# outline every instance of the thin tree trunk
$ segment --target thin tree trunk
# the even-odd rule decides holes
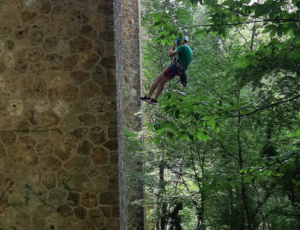
[[[206,226],[205,228],[205,197],[206,199],[204,191],[202,188],[201,193],[201,200],[202,216],[202,229],[205,230]],[[205,181],[205,172],[204,168],[205,158],[205,153],[204,151],[201,164],[202,180],[201,182],[202,184],[203,185]],[[198,151],[199,153],[199,150]]]
[[[231,186],[230,187],[230,192],[231,206],[231,214],[230,212],[231,216],[231,225],[230,223],[231,227],[231,230],[235,229],[232,227],[234,226],[233,221],[234,220],[233,213],[234,209],[233,202],[233,190]]]
[[[246,188],[244,182],[244,177],[243,173],[240,173],[241,179],[241,188],[242,198],[246,214],[248,225],[248,230],[251,230],[251,220],[248,203],[246,192]],[[241,114],[239,109],[238,111],[238,128],[237,132],[238,144],[238,158],[239,160],[240,172],[243,168],[242,152],[241,135]],[[240,92],[238,92],[238,103],[239,105]]]
[[[256,29],[256,23],[255,21],[252,29],[251,43],[250,48],[251,52],[253,50],[254,42],[255,35]]]

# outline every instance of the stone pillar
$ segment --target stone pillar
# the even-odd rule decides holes
[[[2,0],[0,4],[0,214],[0,229],[33,230],[53,229],[58,230],[119,230],[118,185],[118,158],[115,66],[113,1],[103,0]]]
[[[140,24],[140,0],[122,0],[122,38],[123,64],[124,86],[124,105],[125,125],[129,128],[135,131],[141,131],[142,127],[142,120],[141,116],[133,115],[141,110],[141,102],[139,98],[141,94],[141,47]],[[145,230],[145,212],[143,204],[140,205],[132,204],[133,201],[142,200],[144,199],[144,186],[142,181],[137,181],[133,184],[128,184],[127,206],[128,210],[128,228],[132,230]],[[130,170],[141,174],[143,170],[143,159],[138,159],[140,160],[130,164],[134,164],[134,168],[130,168]]]

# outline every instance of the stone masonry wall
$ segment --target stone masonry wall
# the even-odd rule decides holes
[[[129,128],[135,131],[141,131],[142,127],[142,120],[141,115],[137,116],[135,114],[141,110],[141,102],[139,98],[141,94],[141,49],[140,26],[140,4],[139,0],[122,0],[122,38],[123,46],[122,44],[123,56],[124,94],[124,105],[125,125]],[[135,183],[128,183],[127,205],[128,213],[128,228],[131,230],[145,230],[145,211],[143,205],[137,205],[135,201],[141,202],[144,198],[144,186],[142,181],[135,181]],[[139,160],[130,164],[135,166],[127,169],[133,174],[143,172],[143,159],[139,159]]]
[[[42,230],[46,229],[63,230],[119,230],[118,189],[118,159],[115,68],[113,1],[107,0],[0,0],[0,230]]]
[[[141,116],[134,116],[141,108],[141,102],[139,98],[141,93],[141,68],[140,29],[139,1],[140,0],[122,0],[122,26],[123,54],[123,58],[124,86],[125,93],[124,104],[124,110],[126,118],[125,125],[133,130],[140,131],[142,127],[142,121]]]

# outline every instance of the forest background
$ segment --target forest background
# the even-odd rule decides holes
[[[143,110],[135,116],[143,116],[146,123],[142,132],[126,131],[128,187],[146,187],[146,200],[135,201],[135,205],[145,205],[147,217],[147,229],[222,230],[252,230],[256,229],[271,230],[291,230],[300,229],[300,98],[300,46],[300,0],[262,0],[258,1],[242,0],[237,1],[231,0],[184,0],[170,1],[148,0],[143,3],[142,23],[145,33],[142,44],[143,48],[143,87],[144,93],[148,91],[156,75],[171,64],[167,54],[177,37],[187,36],[194,55],[193,60],[187,72],[188,84],[185,89],[174,80],[166,86],[158,106],[143,105]],[[135,163],[142,158],[144,163],[144,170],[138,173]]]

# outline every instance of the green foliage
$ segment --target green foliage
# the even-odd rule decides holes
[[[151,175],[152,182],[147,185],[148,202],[153,206],[152,221],[164,219],[175,206],[178,199],[182,200],[183,206],[181,213],[183,229],[193,230],[198,229],[298,229],[300,225],[299,217],[300,213],[299,206],[300,199],[299,182],[300,112],[299,92],[300,72],[299,59],[300,55],[299,18],[300,1],[273,1],[269,0],[252,3],[248,0],[229,0],[221,1],[211,0],[196,1],[184,0],[173,5],[168,1],[159,6],[150,2],[143,17],[143,25],[147,31],[149,40],[144,40],[143,66],[145,79],[144,83],[145,91],[149,88],[157,72],[167,67],[170,62],[166,55],[168,48],[162,46],[171,45],[176,37],[189,36],[189,43],[194,53],[194,59],[188,71],[188,87],[183,89],[173,81],[170,87],[165,87],[164,95],[159,99],[160,104],[156,108],[144,106],[143,113],[146,119],[145,144],[151,151],[145,152],[146,162],[146,177]],[[159,170],[163,168],[167,177],[160,179]]]

